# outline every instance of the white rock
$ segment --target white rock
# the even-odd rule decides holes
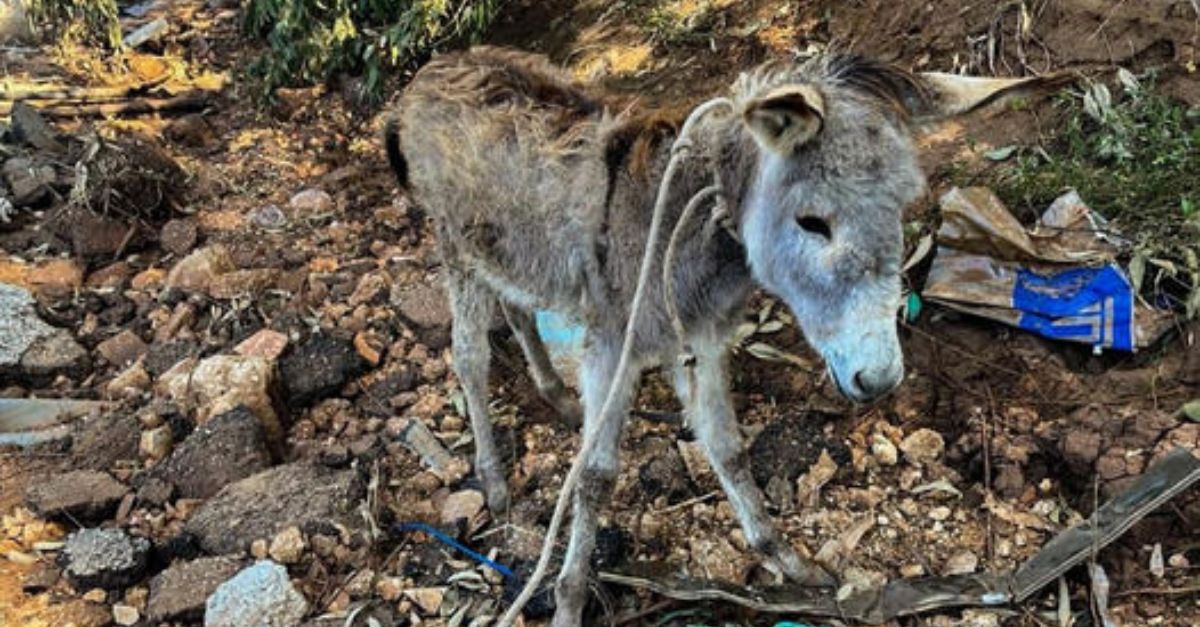
[[[308,602],[292,584],[284,567],[271,561],[260,561],[252,566],[245,568],[232,578],[221,584],[207,600],[204,621],[205,627],[293,627],[301,622],[308,610]]]
[[[871,448],[872,454],[881,466],[894,466],[898,461],[898,454],[896,446],[885,436],[881,434],[874,434],[871,444]]]

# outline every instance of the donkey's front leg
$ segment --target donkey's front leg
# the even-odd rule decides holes
[[[588,598],[588,579],[591,556],[594,550],[598,510],[609,502],[619,468],[619,439],[640,371],[639,367],[631,366],[622,378],[613,382],[619,355],[619,341],[600,341],[590,337],[581,368],[581,385],[585,415],[584,432],[600,428],[594,438],[594,448],[580,453],[585,456],[584,467],[575,491],[573,517],[569,544],[556,589],[556,609],[552,627],[576,627],[582,624],[582,614]],[[599,413],[609,391],[610,382],[615,385],[613,400],[605,417]]]
[[[739,432],[728,387],[727,368],[728,353],[725,343],[710,335],[692,340],[696,352],[695,383],[689,408],[691,425],[723,487],[744,531],[749,544],[773,561],[791,580],[806,584],[834,584],[833,579],[818,565],[800,557],[776,528],[766,512],[762,493],[754,482],[744,444]]]

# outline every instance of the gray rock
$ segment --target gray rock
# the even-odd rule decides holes
[[[12,285],[0,283],[0,382],[13,375],[46,376],[82,368],[87,362],[87,351],[76,342],[67,331],[50,326],[38,317],[32,295],[26,290]]]
[[[365,487],[354,470],[336,470],[321,466],[298,462],[272,468],[227,486],[200,507],[187,522],[185,531],[194,535],[204,550],[211,554],[230,554],[246,550],[254,540],[270,538],[286,527],[297,526],[307,533],[336,533],[336,523],[356,530],[361,524],[360,518],[355,512],[355,507],[365,494]]]
[[[74,532],[67,538],[61,557],[65,566],[63,570],[73,586],[78,590],[86,590],[99,587],[108,590],[124,588],[138,581],[146,569],[151,545],[147,539],[128,535],[124,530],[90,528]]]
[[[391,296],[391,301],[403,318],[414,326],[420,341],[436,351],[444,348],[449,345],[452,316],[446,294],[440,285],[429,285],[422,284],[414,286],[394,286]]]
[[[26,503],[30,509],[39,515],[48,518],[66,517],[84,521],[94,521],[106,518],[115,511],[128,490],[126,486],[117,481],[107,473],[87,470],[79,470],[51,476],[45,480],[30,485],[26,492]]]
[[[73,443],[68,467],[73,468],[97,470],[106,470],[121,462],[139,460],[140,425],[136,417],[122,413],[112,413],[97,418],[79,422],[78,430],[73,436]]]
[[[222,583],[234,576],[241,568],[241,561],[230,557],[206,557],[187,562],[177,562],[151,580],[146,615],[150,622],[155,624],[170,621],[190,622],[199,621],[204,613],[206,601]]]
[[[152,471],[152,476],[175,485],[177,496],[183,498],[209,498],[227,485],[260,472],[270,467],[271,459],[263,426],[258,417],[243,405],[210,420],[197,428],[181,445],[177,446],[168,459]]]
[[[301,622],[308,610],[308,604],[304,596],[291,584],[285,567],[268,560],[264,560],[244,569],[232,578],[221,584],[207,600],[204,621],[205,627],[293,627]]]

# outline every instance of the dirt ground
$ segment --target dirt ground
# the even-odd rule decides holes
[[[153,378],[163,374],[150,361],[223,353],[264,328],[280,332],[294,348],[325,332],[345,336],[367,362],[312,403],[285,408],[282,461],[307,460],[360,472],[369,484],[376,522],[444,522],[448,501],[475,484],[437,476],[400,440],[398,420],[417,419],[454,455],[469,460],[471,444],[448,352],[444,303],[396,307],[414,290],[437,289],[439,267],[431,225],[397,191],[379,145],[380,112],[354,96],[354,80],[281,92],[276,104],[260,106],[235,72],[254,51],[239,35],[235,10],[191,1],[175,4],[171,38],[144,56],[163,58],[189,82],[224,71],[235,78],[202,113],[55,120],[63,134],[117,137],[143,132],[183,169],[186,189],[172,191],[158,214],[140,215],[117,251],[85,255],[69,234],[45,226],[53,205],[0,224],[0,281],[32,288],[44,318],[68,331],[94,356],[86,367],[48,379],[14,380],[0,397],[100,398],[125,367],[107,362],[100,345],[128,329],[147,343],[142,359]],[[781,306],[759,294],[746,319],[783,323],[764,328],[735,351],[733,387],[756,471],[790,542],[839,565],[845,579],[870,583],[920,575],[1013,569],[1060,530],[1082,519],[1175,445],[1200,450],[1200,426],[1177,411],[1200,394],[1199,325],[1180,322],[1159,345],[1136,354],[1093,354],[1089,347],[1060,343],[932,306],[901,329],[909,377],[895,394],[870,406],[854,406],[841,399]],[[739,70],[776,55],[834,47],[869,53],[912,69],[1007,75],[1066,70],[1102,77],[1114,67],[1161,69],[1160,89],[1193,105],[1200,104],[1196,67],[1200,22],[1194,3],[1049,0],[1000,4],[953,1],[571,1],[513,0],[487,41],[543,52],[584,78],[654,105],[698,102],[728,85]],[[603,569],[658,563],[696,576],[749,584],[770,579],[750,551],[710,471],[691,457],[690,434],[661,375],[649,375],[622,443],[623,471],[603,525],[598,560]],[[316,616],[366,605],[401,624],[463,624],[495,612],[514,593],[490,577],[448,579],[475,566],[428,539],[384,535],[306,554],[289,568]],[[465,521],[451,519],[460,539],[504,564],[529,568],[579,438],[538,397],[510,333],[496,325],[492,389],[500,442],[512,467],[513,510],[496,519],[476,506]],[[1200,494],[1194,488],[1142,521],[1096,558],[1111,579],[1113,618],[1123,625],[1200,625]],[[1034,141],[1055,123],[1048,100],[1021,110],[987,111],[929,131],[920,138],[931,193],[906,216],[916,235],[937,229],[936,201],[953,171],[998,146]],[[64,584],[31,594],[15,583],[41,566],[12,559],[0,562],[0,624],[104,624],[114,602],[136,603],[142,583],[92,599]],[[78,458],[78,451],[40,448],[0,452],[0,501],[7,551],[53,559],[32,549],[34,542],[58,539],[73,528],[71,520],[40,527],[23,507],[25,489]],[[613,586],[599,586],[594,624],[771,625],[782,619],[718,604],[681,603]],[[133,63],[5,49],[0,63],[13,79],[54,79],[77,85],[110,85],[140,80]],[[195,250],[223,244],[235,273],[255,285],[232,296],[183,297],[162,286],[168,273]],[[901,619],[895,625],[1056,625],[1057,589],[1053,586],[1023,607],[994,612],[968,611]],[[175,535],[197,503],[184,499],[159,506],[136,502],[110,522],[158,540]],[[440,589],[444,595],[432,612],[411,596],[385,600],[379,584],[351,585],[366,571],[408,589]],[[1065,578],[1076,625],[1093,624],[1085,569],[1076,568]],[[149,390],[119,399],[113,412],[127,417],[169,413]],[[129,483],[155,463],[137,455],[102,468]],[[797,481],[821,464],[832,474],[808,500],[795,495]],[[746,347],[755,341],[768,344],[810,365],[762,360]],[[921,462],[906,447],[931,431],[942,444]],[[1150,572],[1155,544],[1165,557],[1165,572]],[[906,280],[920,288],[921,268]]]

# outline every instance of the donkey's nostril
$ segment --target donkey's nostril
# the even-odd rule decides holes
[[[858,371],[853,377],[853,384],[859,394],[867,400],[875,399],[892,390],[898,384],[898,378],[894,376],[891,370],[885,368],[874,370],[866,369]]]
[[[856,388],[861,392],[865,394],[870,394],[870,389],[864,380],[863,371],[858,371],[853,378],[853,382]]]

